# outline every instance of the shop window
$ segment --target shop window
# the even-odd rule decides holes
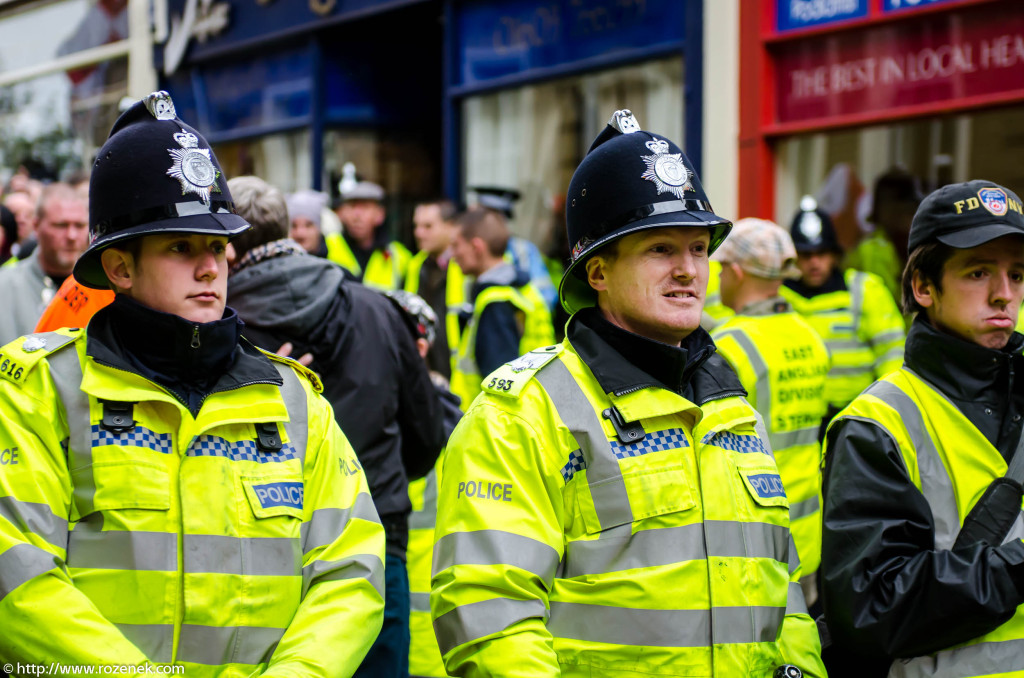
[[[119,112],[119,102],[127,93],[127,58],[120,57],[64,72],[33,78],[0,89],[0,124],[5,131],[0,137],[0,172],[4,179],[21,164],[42,178],[55,178],[91,164],[92,155],[104,141]],[[128,38],[126,0],[63,0],[0,17],[0,72],[14,72],[22,68],[43,65],[58,58]]]
[[[992,180],[1016,191],[1024,190],[1024,171],[1017,159],[1024,150],[1024,106],[1011,106],[956,115],[930,117],[883,125],[797,135],[777,142],[776,171],[775,220],[788,226],[803,195],[813,195],[832,213],[841,214],[836,224],[844,245],[849,246],[873,226],[868,221],[874,184],[878,177],[894,166],[903,167],[918,179],[925,194],[942,185],[980,178]]]
[[[292,192],[312,185],[310,149],[310,132],[306,129],[296,131],[267,135],[256,138],[213,144],[213,148],[225,174],[229,177],[256,175],[285,192]]]
[[[604,126],[613,111],[620,108],[631,108],[644,129],[658,132],[675,141],[683,144],[683,64],[681,58],[673,57],[631,66],[550,81],[466,98],[463,103],[464,145],[464,186],[491,185],[515,188],[522,193],[511,230],[545,246],[554,228],[563,229],[565,224],[558,215],[572,174],[594,138]]]

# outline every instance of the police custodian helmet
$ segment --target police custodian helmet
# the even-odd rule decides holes
[[[711,230],[709,255],[722,243],[732,226],[731,222],[714,214],[691,163],[676,145],[663,137],[641,130],[630,110],[615,111],[605,129],[596,139],[574,174],[569,186],[566,202],[566,228],[571,250],[571,259],[559,286],[560,301],[567,312],[572,313],[596,303],[596,293],[586,281],[585,262],[602,247],[631,233],[662,227],[705,227]]]
[[[833,222],[829,214],[820,208],[814,198],[810,196],[804,196],[801,200],[800,209],[794,216],[791,224],[790,233],[797,252],[842,252],[842,248],[839,242]]]
[[[126,110],[113,125],[109,137],[97,154],[92,170],[89,189],[90,245],[76,263],[73,274],[79,283],[95,289],[109,289],[109,282],[102,268],[100,254],[108,247],[146,234],[165,233],[206,234],[233,237],[249,228],[249,224],[235,212],[225,177],[215,156],[203,136],[178,118],[170,96],[162,91],[152,93]]]

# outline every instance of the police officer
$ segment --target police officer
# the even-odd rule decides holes
[[[788,501],[760,419],[742,397],[744,390],[699,325],[708,272],[708,255],[720,245],[732,225],[712,212],[696,175],[679,148],[661,136],[642,131],[629,111],[618,111],[573,175],[567,195],[567,228],[574,256],[560,284],[560,299],[572,315],[563,344],[532,351],[485,378],[482,392],[450,438],[439,495],[431,597],[434,626],[448,672],[460,676],[532,676],[769,675],[777,665],[796,664],[810,675],[822,676],[817,631],[804,606],[798,560],[790,545]]]
[[[714,254],[721,267],[721,292],[723,303],[737,313],[713,330],[711,335],[720,353],[735,370],[749,398],[765,422],[790,505],[791,528],[803,571],[801,582],[808,605],[813,609],[818,598],[815,577],[820,561],[820,450],[817,431],[827,408],[824,392],[830,365],[829,354],[819,334],[778,294],[782,280],[799,276],[794,246],[788,233],[773,222],[750,218],[737,221],[729,237]]]
[[[401,242],[389,240],[385,225],[384,190],[380,185],[367,181],[359,181],[350,186],[346,184],[342,187],[341,202],[336,211],[343,227],[343,233],[332,233],[324,236],[327,248],[327,258],[343,267],[354,280],[380,290],[397,290],[403,287],[407,269],[412,255]]]
[[[206,140],[177,117],[168,94],[159,91],[132,106],[118,119],[94,163],[90,186],[91,245],[77,262],[73,274],[84,286],[114,288],[115,302],[94,314],[86,331],[72,329],[18,339],[0,350],[0,530],[0,657],[7,662],[106,665],[174,664],[186,667],[188,675],[351,676],[382,625],[384,536],[353,450],[335,422],[316,375],[294,362],[259,351],[241,337],[242,323],[226,304],[227,242],[250,226],[235,214],[226,181]]]
[[[790,231],[798,254],[797,264],[802,274],[798,280],[786,280],[780,292],[823,338],[831,354],[832,364],[826,389],[826,398],[830,407],[826,422],[875,380],[901,367],[906,327],[894,300],[879,276],[852,269],[843,270],[840,264],[842,253],[831,218],[809,197],[805,197],[791,225]]]
[[[1020,197],[1002,186],[981,180],[944,186],[924,199],[913,219],[909,237],[909,256],[902,283],[905,308],[918,313],[908,334],[904,367],[873,384],[836,418],[828,430],[824,476],[822,583],[825,613],[835,646],[858,658],[853,674],[864,676],[867,660],[891,665],[889,676],[1009,676],[1024,668],[1024,523],[1021,519],[1022,441],[1024,337],[1013,330],[1024,294],[1024,216]]]

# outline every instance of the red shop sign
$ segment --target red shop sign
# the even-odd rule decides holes
[[[773,50],[776,69],[776,124],[829,124],[839,118],[873,117],[880,113],[895,115],[924,107],[960,107],[965,100],[988,101],[1024,99],[1024,15],[1016,1],[995,6],[939,14],[860,30],[797,40],[777,45]]]

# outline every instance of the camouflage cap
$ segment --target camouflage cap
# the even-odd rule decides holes
[[[782,228],[772,221],[754,218],[745,218],[735,222],[731,233],[715,253],[713,258],[723,263],[734,263],[751,274],[762,278],[773,279],[800,278],[800,271],[795,264],[797,254],[791,236]]]

